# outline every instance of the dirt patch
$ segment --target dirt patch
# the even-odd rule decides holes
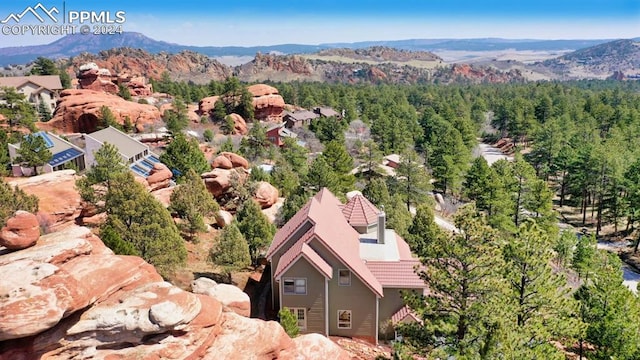
[[[372,360],[377,358],[392,359],[391,349],[387,344],[374,345],[363,340],[331,336],[329,338],[346,351],[348,352],[352,359]]]

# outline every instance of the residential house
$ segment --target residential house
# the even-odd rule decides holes
[[[288,308],[296,315],[301,333],[320,333],[325,335],[361,338],[376,343],[389,322],[408,320],[409,309],[404,305],[400,294],[402,290],[425,292],[425,284],[413,270],[421,263],[413,257],[407,244],[394,230],[385,228],[385,214],[361,195],[356,195],[344,205],[325,187],[311,199],[277,232],[267,254],[270,264],[273,308]]]
[[[108,143],[113,145],[117,148],[122,159],[122,163],[125,164],[137,175],[147,178],[155,164],[160,162],[159,157],[151,151],[148,146],[111,126],[104,129],[88,134],[84,135],[86,146],[85,146],[87,166],[92,167],[95,163],[95,153],[103,144]]]
[[[37,132],[25,136],[38,136],[43,139],[46,147],[53,155],[50,161],[42,166],[39,172],[48,173],[68,168],[73,168],[79,171],[85,170],[85,162],[84,151],[80,148],[61,138],[51,133],[43,132]],[[12,165],[12,174],[17,177],[32,175],[33,168],[29,167],[24,167],[17,163],[19,156],[18,152],[20,148],[21,143],[8,145],[9,154]]]
[[[282,147],[284,144],[284,138],[290,138],[295,139],[297,138],[297,134],[290,130],[285,127],[285,123],[281,123],[271,127],[266,130],[266,134],[269,141],[278,147]]]
[[[292,112],[288,112],[284,115],[283,120],[285,124],[286,128],[297,128],[310,125],[313,120],[319,118],[320,115],[308,110],[300,110]]]
[[[396,169],[399,167],[401,160],[401,156],[397,154],[391,154],[384,157],[383,160],[382,164],[385,166],[392,167],[390,168]]]
[[[37,107],[42,102],[52,114],[55,109],[60,92],[63,88],[59,75],[32,75],[30,76],[0,77],[0,87],[11,87],[15,88],[17,92],[23,94],[28,102]]]
[[[321,117],[327,118],[332,117],[333,117],[339,120],[342,119],[343,116],[332,108],[330,107],[315,107],[314,109],[313,107],[313,112]]]

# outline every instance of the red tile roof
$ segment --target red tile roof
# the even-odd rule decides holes
[[[367,226],[378,222],[378,216],[380,212],[368,199],[361,195],[357,195],[350,199],[343,208],[342,211],[349,224],[352,226]]]
[[[406,242],[401,236],[396,233],[396,242],[398,250],[400,260],[416,260],[416,258],[414,258],[412,254],[409,246]]]
[[[415,267],[421,265],[420,260],[414,260],[388,261],[367,261],[366,266],[370,271],[382,285],[383,287],[392,288],[425,288],[426,286],[425,282],[418,276],[414,270]]]
[[[422,320],[406,305],[392,315],[391,320],[394,325],[401,322],[410,322],[412,321],[422,323]]]
[[[307,223],[312,225],[309,231],[299,238],[282,257],[275,272],[282,271],[303,252],[303,245],[315,239],[322,243],[328,250],[346,266],[374,292],[379,296],[383,296],[382,286],[368,268],[360,257],[359,250],[359,234],[348,224],[341,211],[341,203],[328,189],[324,188],[316,195],[277,232],[267,254],[269,260],[288,241],[295,232]],[[311,261],[319,263],[318,267],[325,267],[317,259],[313,260],[314,255],[308,249],[304,248]]]

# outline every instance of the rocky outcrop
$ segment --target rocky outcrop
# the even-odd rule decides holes
[[[215,214],[216,225],[218,225],[218,227],[222,228],[232,223],[233,221],[233,215],[229,212],[224,210],[220,210]]]
[[[77,75],[78,83],[78,87],[81,89],[85,89],[104,92],[113,94],[117,94],[119,90],[118,86],[112,80],[112,73],[107,69],[99,68],[97,64],[93,62],[81,65]]]
[[[279,195],[278,189],[269,183],[264,181],[262,181],[257,184],[255,191],[253,195],[253,199],[260,205],[262,209],[268,208],[274,205],[278,201]]]
[[[230,152],[223,152],[219,155],[225,157],[231,162],[233,168],[240,167],[245,169],[249,169],[249,164],[247,160],[243,157],[237,154]]]
[[[206,188],[214,197],[218,198],[225,193],[231,188],[232,179],[235,177],[242,182],[247,178],[247,172],[236,169],[224,170],[226,169],[217,168],[209,172],[201,174],[201,176],[205,183]]]
[[[19,210],[12,217],[8,219],[5,226],[0,231],[0,246],[3,246],[11,250],[18,250],[27,248],[34,245],[37,241],[40,235],[40,228],[38,219],[35,215],[28,212]]]
[[[282,119],[285,104],[283,99],[276,88],[265,84],[255,84],[257,85],[252,85],[247,88],[249,92],[253,95],[254,114],[254,118],[258,120],[273,121],[278,121]]]
[[[219,155],[212,161],[211,166],[212,169],[220,168],[221,169],[231,169],[234,167],[231,161],[228,157],[221,155]]]
[[[248,133],[248,128],[246,122],[242,116],[238,114],[234,113],[228,115],[233,122],[234,124],[234,130],[235,134],[240,135],[247,135]]]
[[[159,80],[164,72],[169,73],[172,80],[183,81],[192,81],[198,84],[207,84],[210,80],[221,81],[232,75],[232,69],[205,55],[190,51],[174,52],[162,52],[153,54],[141,49],[124,47],[101,51],[98,55],[84,53],[70,59],[72,72],[76,71],[80,66],[89,62],[95,62],[99,68],[107,69],[114,74],[125,72]]]
[[[149,187],[149,191],[154,191],[165,188],[169,187],[171,178],[173,177],[173,174],[169,168],[165,165],[161,163],[155,163],[151,170],[149,176],[145,179]]]
[[[152,85],[148,83],[145,77],[139,76],[137,77],[133,77],[124,81],[125,85],[129,91],[131,96],[143,97],[147,97],[153,95],[153,90]]]
[[[80,132],[89,133],[96,131],[102,118],[101,109],[104,106],[108,107],[115,117],[116,121],[121,124],[125,124],[125,119],[129,118],[130,122],[138,128],[148,124],[151,124],[160,119],[160,114],[158,110],[155,106],[127,101],[118,96],[98,91],[77,89],[79,90],[63,90],[52,120],[41,125],[41,128],[51,129],[66,133]]]
[[[221,301],[212,296],[184,291],[164,281],[152,266],[137,257],[115,255],[94,235],[86,228],[71,225],[63,231],[44,235],[31,248],[0,254],[0,270],[5,274],[20,274],[20,276],[6,276],[0,287],[0,359],[163,359],[315,359],[319,356],[335,359],[344,359],[348,354],[332,342],[304,335],[292,341],[277,322],[254,319],[239,315],[249,305],[239,296],[240,290],[224,290],[225,295],[216,295]],[[200,278],[194,288],[211,289],[211,283]],[[222,288],[222,284],[215,284],[213,288]]]
[[[209,296],[215,299],[221,303],[225,312],[233,312],[242,316],[249,317],[251,309],[250,299],[249,296],[237,287],[232,285],[224,284],[219,284],[211,279],[202,277],[192,281],[192,291],[197,294],[201,294]]]
[[[217,102],[220,97],[218,96],[210,96],[204,98],[199,101],[198,107],[198,111],[199,115],[203,116],[207,115],[208,116],[212,115],[213,112],[215,107],[215,103]]]

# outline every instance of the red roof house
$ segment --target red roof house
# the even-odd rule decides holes
[[[388,321],[405,306],[400,295],[401,290],[424,292],[425,284],[413,270],[419,265],[419,260],[412,257],[407,243],[392,230],[385,228],[385,215],[360,194],[354,197],[346,204],[342,204],[328,189],[324,188],[312,198],[277,232],[267,254],[271,267],[273,305],[281,308],[286,307],[296,315],[302,333],[314,332],[327,335],[363,338],[375,343],[383,335],[379,333],[380,325]]]

